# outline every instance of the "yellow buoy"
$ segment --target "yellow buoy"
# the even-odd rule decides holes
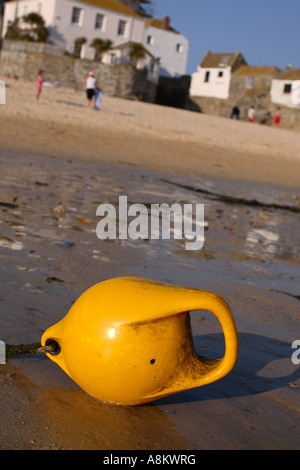
[[[87,393],[104,402],[126,405],[134,405],[152,401],[181,391],[211,383],[223,377],[230,372],[236,362],[238,354],[238,337],[234,320],[230,309],[223,299],[214,293],[198,289],[175,286],[137,277],[122,277],[105,281],[95,285],[83,293],[62,320],[45,331],[41,340],[42,347],[52,343],[56,346],[46,355],[55,362]],[[208,310],[217,316],[223,329],[225,340],[225,356],[218,360],[200,360],[194,350],[189,311],[201,309]]]

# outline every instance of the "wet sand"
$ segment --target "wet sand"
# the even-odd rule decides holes
[[[11,344],[30,344],[39,341],[44,330],[62,318],[83,291],[97,282],[117,276],[141,276],[160,281],[212,290],[224,297],[232,309],[240,336],[240,355],[234,370],[225,378],[213,384],[188,391],[140,407],[121,407],[105,405],[89,397],[60,369],[44,355],[17,356],[0,368],[0,410],[2,425],[0,431],[0,449],[198,450],[202,449],[299,449],[300,368],[291,361],[291,343],[299,337],[299,213],[288,209],[300,208],[299,171],[299,134],[289,131],[248,124],[135,102],[104,97],[100,113],[85,109],[84,93],[55,89],[45,89],[40,102],[35,102],[33,84],[10,81],[6,105],[1,106],[1,141],[0,164],[2,177],[0,201],[8,204],[0,206],[0,265],[1,279],[0,302],[0,338]],[[127,194],[129,203],[204,203],[206,226],[204,248],[198,252],[186,251],[182,240],[131,240],[101,241],[96,236],[96,207],[103,202],[117,203],[120,194]],[[223,336],[218,322],[208,311],[191,312],[195,349],[201,356],[220,357],[223,353]],[[261,202],[258,206],[232,203],[213,197],[212,192]],[[59,214],[54,210],[60,202],[66,210]],[[196,192],[198,188],[205,189],[207,193]]]

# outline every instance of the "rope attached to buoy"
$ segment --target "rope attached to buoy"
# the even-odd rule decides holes
[[[56,348],[56,344],[52,343],[46,346],[41,346],[41,344],[39,343],[33,343],[35,344],[25,345],[22,344],[18,345],[10,345],[6,344],[6,358],[8,359],[13,357],[17,355],[38,354],[45,353],[49,353],[53,352]]]

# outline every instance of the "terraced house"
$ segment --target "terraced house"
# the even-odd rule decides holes
[[[145,23],[145,28],[143,42],[145,46],[153,55],[159,59],[160,63],[160,75],[167,77],[179,77],[185,74],[189,48],[189,42],[182,34],[171,26],[169,17],[165,16],[162,20],[155,18],[148,18]]]
[[[114,45],[119,45],[127,41],[142,42],[144,27],[144,19],[137,13],[119,0],[29,0],[9,1],[5,6],[3,35],[5,35],[7,22],[32,12],[37,12],[44,18],[49,35],[47,42],[60,46],[70,53],[74,50],[74,41],[82,36],[87,39],[81,50],[81,58],[90,59],[94,58],[95,50],[89,46],[93,40],[98,37],[111,40]]]
[[[135,6],[135,2],[116,0],[12,0],[5,3],[2,37],[6,34],[8,22],[33,12],[39,13],[43,17],[49,35],[47,42],[61,47],[73,54],[75,41],[81,38],[85,38],[85,42],[81,47],[80,58],[93,60],[95,56],[95,48],[90,46],[94,39],[110,40],[116,51],[120,46],[136,43],[142,44],[145,48],[147,57],[152,57],[156,61],[151,64],[152,68],[158,61],[160,65],[159,73],[166,76],[177,77],[185,73],[188,51],[188,42],[184,36],[171,27],[168,17],[163,20],[155,20],[144,15],[142,10],[138,8],[132,8],[128,5]]]

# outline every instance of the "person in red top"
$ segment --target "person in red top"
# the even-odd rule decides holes
[[[277,107],[276,112],[275,110],[274,120],[274,124],[279,125],[281,120],[281,111],[280,107]]]
[[[255,114],[255,110],[254,106],[251,106],[251,107],[248,112],[248,122],[253,122],[254,120]]]

